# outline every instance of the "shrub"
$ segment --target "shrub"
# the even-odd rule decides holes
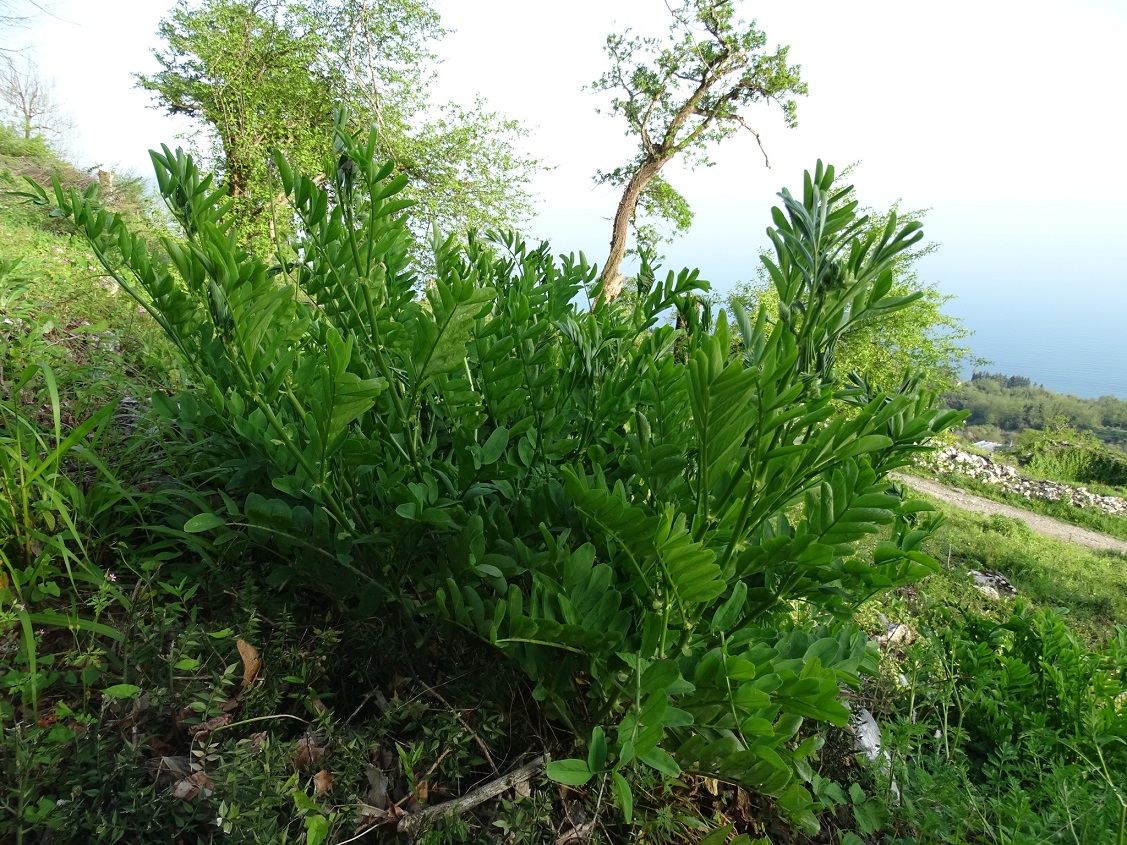
[[[1037,474],[1059,480],[1078,483],[1095,483],[1113,486],[1127,486],[1127,455],[1103,445],[1091,434],[1077,431],[1066,424],[1058,421],[1045,430],[1024,432],[1018,439],[1017,450],[1019,460]]]
[[[358,143],[338,127],[325,187],[274,160],[299,235],[268,258],[242,250],[231,232],[230,201],[181,151],[154,153],[157,181],[186,238],[149,246],[98,204],[95,189],[34,192],[74,221],[108,270],[152,314],[179,351],[193,384],[185,394],[155,399],[166,415],[220,448],[226,490],[215,511],[191,518],[184,530],[230,538],[237,530],[278,552],[272,582],[301,580],[363,613],[435,614],[495,644],[534,680],[536,695],[588,740],[586,759],[556,761],[549,774],[572,785],[607,777],[630,816],[629,768],[642,765],[670,777],[687,770],[731,779],[776,795],[785,811],[811,825],[808,762],[819,740],[799,737],[804,719],[846,722],[838,688],[874,665],[865,635],[841,621],[875,592],[914,580],[935,566],[918,548],[937,522],[917,516],[925,507],[891,494],[885,477],[961,417],[942,413],[910,377],[893,394],[876,394],[860,381],[838,390],[830,374],[835,344],[855,323],[893,312],[911,300],[890,296],[893,260],[920,237],[917,223],[868,231],[820,162],[798,198],[783,190],[771,233],[776,253],[766,266],[780,296],[777,310],[714,316],[698,306],[708,286],[689,270],[660,279],[644,265],[629,303],[600,303],[595,267],[504,234],[432,242],[434,275],[421,281],[412,270],[401,178],[372,161],[377,137]],[[795,626],[793,610],[807,605],[816,620],[807,630]],[[890,527],[868,556],[857,543]],[[680,327],[662,322],[675,308]]]

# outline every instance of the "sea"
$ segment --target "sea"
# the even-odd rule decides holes
[[[944,308],[975,333],[966,341],[975,355],[990,362],[978,368],[997,373],[1023,376],[1053,391],[1089,399],[1107,395],[1127,401],[1127,289],[1088,291],[1079,284],[1058,289],[1051,294],[1018,286],[1005,298],[985,297],[966,290]]]

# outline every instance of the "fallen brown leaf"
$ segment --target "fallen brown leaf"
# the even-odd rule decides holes
[[[564,797],[562,802],[564,811],[565,819],[562,831],[555,841],[555,845],[587,845],[591,840],[595,827],[594,820],[589,819],[583,807],[582,802]]]
[[[194,739],[202,739],[218,728],[223,727],[231,723],[232,718],[229,714],[225,713],[189,728],[188,732]]]
[[[322,769],[315,774],[313,780],[315,794],[329,791],[332,788],[334,777],[328,770]]]
[[[186,778],[192,775],[190,758],[186,756],[176,756],[162,755],[149,761],[148,766],[150,772],[159,782],[172,783]]]
[[[386,810],[391,804],[388,794],[390,784],[386,774],[381,768],[370,764],[365,767],[367,779],[370,785],[366,798],[366,803],[381,810]]]
[[[742,788],[738,788],[736,795],[736,808],[741,820],[745,825],[753,823],[757,821],[756,815],[752,807],[751,798],[748,792]]]
[[[295,766],[300,769],[319,767],[325,756],[325,750],[314,737],[307,735],[297,741],[291,758]]]
[[[172,789],[172,793],[175,798],[188,802],[192,802],[198,797],[207,797],[211,795],[214,789],[214,784],[205,772],[199,771],[177,782]]]
[[[568,828],[561,833],[555,841],[555,845],[586,845],[591,842],[595,828],[595,822],[591,821],[587,821],[575,826]]]
[[[242,683],[244,688],[254,682],[257,678],[261,669],[262,663],[257,650],[251,645],[243,639],[238,639],[236,643],[244,668]]]

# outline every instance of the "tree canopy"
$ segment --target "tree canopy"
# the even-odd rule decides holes
[[[634,224],[644,246],[660,236],[654,222],[665,221],[676,231],[686,231],[693,217],[686,199],[658,174],[674,157],[691,166],[709,163],[708,148],[743,130],[761,138],[743,114],[754,103],[777,101],[787,126],[796,126],[796,96],[807,93],[798,65],[788,65],[789,46],[767,49],[767,36],[754,25],[738,19],[734,0],[684,0],[671,10],[673,19],[667,39],[633,36],[629,32],[608,35],[605,49],[612,66],[592,85],[593,90],[613,93],[609,112],[626,120],[628,134],[638,140],[637,152],[628,163],[596,176],[596,181],[624,189],[613,223],[610,250],[601,275],[607,298],[614,298],[622,287],[618,272],[626,253],[629,227]],[[639,208],[650,221],[639,226],[635,218]]]
[[[420,231],[436,225],[445,232],[490,227],[522,219],[531,207],[526,185],[536,162],[517,150],[523,129],[477,102],[471,108],[431,102],[434,56],[429,45],[445,32],[429,0],[406,0],[392,4],[353,0],[180,0],[158,30],[165,49],[153,51],[162,69],[153,75],[137,74],[137,85],[152,92],[159,107],[194,118],[212,135],[212,154],[248,231],[262,234],[269,228],[268,211],[278,192],[269,169],[272,150],[279,149],[300,167],[315,170],[326,158],[336,108],[346,106],[355,125],[376,126],[381,147],[378,153],[411,178],[410,198],[421,206],[416,218]]]

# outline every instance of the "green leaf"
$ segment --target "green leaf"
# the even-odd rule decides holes
[[[699,840],[698,845],[725,845],[730,834],[734,829],[734,825],[729,824],[709,832],[706,836]]]
[[[852,783],[849,789],[849,794],[851,801],[855,804],[861,804],[867,799],[863,788],[858,783]]]
[[[736,582],[729,597],[721,607],[715,612],[710,628],[713,633],[728,632],[735,623],[746,606],[747,584],[742,580]]]
[[[307,794],[301,790],[294,790],[292,795],[296,808],[303,813],[315,813],[320,816],[320,809],[316,802]]]
[[[110,626],[100,622],[75,616],[68,616],[53,610],[45,610],[28,614],[28,619],[35,624],[56,626],[76,630],[82,630],[108,637],[119,642],[124,641],[124,635]]]
[[[509,436],[509,430],[503,426],[493,431],[482,447],[482,455],[481,460],[483,466],[488,466],[496,462],[504,452],[508,444]]]
[[[576,759],[566,759],[550,762],[546,768],[546,775],[553,781],[570,786],[580,786],[586,784],[594,775],[587,761]]]
[[[305,826],[307,833],[306,845],[320,845],[327,839],[330,832],[330,827],[329,820],[323,815],[310,815],[305,818]]]
[[[201,513],[191,518],[184,524],[183,529],[186,533],[201,533],[226,525],[226,520],[214,513]]]
[[[633,797],[631,788],[629,784],[621,773],[617,771],[612,771],[611,777],[623,811],[624,821],[628,824],[632,824],[633,814]]]
[[[589,771],[597,773],[603,771],[606,762],[607,752],[607,744],[604,732],[601,726],[596,726],[593,730],[589,744],[588,765]]]
[[[141,691],[141,687],[130,684],[118,684],[105,688],[102,692],[103,697],[114,699],[131,699],[137,697]]]
[[[638,759],[647,765],[669,778],[679,778],[681,774],[681,770],[677,763],[668,753],[661,749],[655,747],[643,754],[639,755]]]

